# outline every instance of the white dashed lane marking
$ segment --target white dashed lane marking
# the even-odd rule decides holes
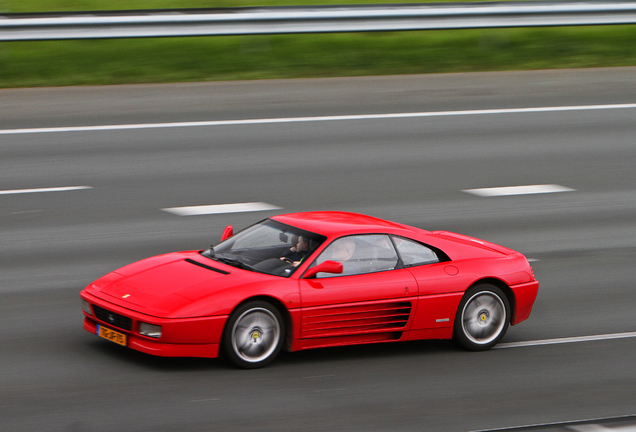
[[[262,202],[251,202],[249,203],[243,203],[227,204],[213,205],[193,206],[166,208],[161,210],[180,216],[206,215],[215,214],[267,211],[281,209],[281,207]]]
[[[43,212],[43,210],[39,210],[40,209],[36,210],[28,210],[12,212],[11,214],[14,215],[21,214],[38,213]]]
[[[462,190],[464,192],[478,196],[483,197],[512,196],[517,195],[540,194],[566,192],[571,192],[576,190],[571,188],[553,184],[544,184],[542,185],[512,186],[508,187],[497,187],[472,189]]]
[[[89,186],[71,186],[69,187],[65,187],[43,188],[27,189],[5,190],[0,190],[0,195],[20,194],[35,193],[58,192],[71,191],[89,189],[93,188]]]

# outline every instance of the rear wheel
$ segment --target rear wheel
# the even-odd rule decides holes
[[[454,331],[455,339],[467,349],[476,351],[489,349],[499,342],[507,330],[510,320],[510,307],[507,297],[500,288],[490,284],[479,284],[469,289],[461,301],[455,318]]]
[[[253,301],[245,304],[236,309],[231,315],[225,328],[223,342],[226,354],[233,363],[243,368],[257,368],[265,366],[275,358],[282,346],[284,331],[284,322],[280,313],[274,306],[267,302],[259,301]]]

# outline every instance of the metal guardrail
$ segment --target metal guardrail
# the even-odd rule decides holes
[[[58,14],[6,14],[0,17],[0,41],[161,37],[312,33],[383,31],[402,31],[448,29],[518,27],[601,25],[636,24],[636,1],[554,2],[516,2],[466,3],[293,7],[288,7],[137,11]]]

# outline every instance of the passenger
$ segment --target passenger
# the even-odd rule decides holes
[[[344,263],[351,259],[355,250],[355,243],[353,239],[348,237],[346,237],[337,241],[327,250],[328,254],[325,258],[325,260],[332,260]]]
[[[366,266],[364,262],[352,259],[356,251],[356,240],[352,237],[345,237],[335,241],[332,245],[327,248],[317,261],[322,262],[330,260],[339,262],[343,264],[343,269],[342,276],[360,274],[369,272],[368,266]]]
[[[292,266],[296,267],[302,263],[310,254],[310,244],[309,239],[307,239],[302,236],[298,236],[297,244],[286,251],[280,259],[289,262]]]

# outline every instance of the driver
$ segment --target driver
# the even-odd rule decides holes
[[[292,247],[287,251],[283,255],[280,259],[289,262],[292,266],[296,267],[302,263],[310,254],[309,247],[310,249],[310,244],[309,239],[307,239],[301,235],[298,238],[296,245]]]

